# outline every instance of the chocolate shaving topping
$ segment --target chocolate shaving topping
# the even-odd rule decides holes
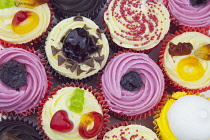
[[[94,46],[95,45],[96,45],[97,42],[99,38],[94,37],[96,36],[90,35],[91,40]]]
[[[79,76],[82,72],[86,72],[80,68],[80,65],[78,65],[77,68],[77,76]]]
[[[94,67],[94,63],[93,58],[89,58],[91,59],[87,59],[85,62],[85,64],[93,68]]]
[[[67,63],[68,63],[72,65],[74,65],[74,63],[78,63],[77,62],[71,59],[67,58]]]
[[[65,65],[66,70],[67,69],[71,68],[71,65]]]
[[[71,72],[74,72],[77,67],[77,65],[79,64],[75,63],[71,66],[70,67]]]
[[[55,56],[60,50],[55,48],[54,46],[51,46],[51,48],[53,56]]]
[[[96,45],[98,49],[97,50],[99,57],[100,55],[100,53],[102,49],[103,45]]]
[[[76,21],[83,21],[83,17],[82,16],[81,17],[79,13],[77,16],[75,16],[73,20]]]
[[[100,64],[101,66],[101,64],[104,59],[104,55],[98,57],[94,57],[94,60]]]
[[[169,44],[169,49],[168,50],[170,55],[173,56],[181,56],[190,54],[192,49],[193,49],[193,47],[191,43],[182,43],[180,42],[176,45],[171,42]]]
[[[83,27],[83,29],[88,30],[92,28],[88,28],[86,25],[86,23]]]
[[[106,28],[103,30],[102,30],[98,28],[96,31],[96,33],[99,37],[101,40],[101,33],[105,33],[106,29]]]
[[[87,74],[95,70],[94,68],[89,68],[91,69],[87,72],[85,73]]]
[[[58,55],[58,66],[62,65],[66,60],[65,58],[60,55]]]

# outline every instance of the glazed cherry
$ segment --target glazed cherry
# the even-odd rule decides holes
[[[96,43],[93,37],[92,39],[91,37],[87,31],[83,28],[77,28],[68,32],[63,41],[63,49],[64,55],[68,58],[70,58],[80,63],[84,61],[86,57],[93,53],[97,51],[98,47],[97,48]]]
[[[94,137],[99,134],[99,133],[101,130],[103,126],[103,117],[100,113],[96,112],[88,112],[90,113],[83,114],[81,118],[81,120],[79,126],[79,133],[81,136],[82,137],[85,139],[89,139]],[[92,129],[91,130],[87,130],[87,127],[92,124],[93,121],[94,123],[94,125]]]
[[[50,123],[50,128],[56,131],[63,132],[68,132],[72,130],[74,126],[74,125],[71,120],[69,120],[67,112],[64,110],[60,110],[56,112],[53,116]]]

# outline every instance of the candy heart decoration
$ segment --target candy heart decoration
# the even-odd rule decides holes
[[[53,116],[50,123],[50,128],[56,131],[63,132],[68,132],[72,130],[74,126],[74,123],[73,125],[72,121],[69,120],[67,112],[64,110],[60,110],[56,112]]]

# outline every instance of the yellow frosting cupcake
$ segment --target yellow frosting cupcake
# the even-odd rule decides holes
[[[210,98],[205,98],[198,96],[200,94],[194,95],[190,94],[192,93],[181,92],[177,92],[172,95],[172,97],[168,97],[165,101],[165,104],[160,110],[156,112],[157,116],[154,116],[155,122],[154,120],[155,129],[159,137],[163,140],[190,140],[194,139],[199,140],[208,140],[210,139],[210,135],[209,131],[210,127],[210,101],[207,100]]]

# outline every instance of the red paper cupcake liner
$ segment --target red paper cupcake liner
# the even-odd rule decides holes
[[[46,92],[44,98],[44,99],[48,97],[50,92],[50,90],[52,87],[53,82],[50,81],[54,78],[52,77],[51,76],[51,72],[49,71],[49,67],[46,66],[46,62],[47,64],[46,60],[43,59],[44,56],[40,54],[40,51],[38,50],[34,50],[36,49],[26,46],[19,46],[21,45],[15,47],[19,48],[24,49],[38,56],[39,57],[41,62],[45,69],[47,77],[48,83],[47,81],[48,85],[48,88],[47,86]],[[3,116],[4,115],[8,117],[12,117],[16,116],[20,117],[24,116],[28,116],[37,112],[38,108],[42,102],[41,100],[40,103],[36,106],[38,107],[33,108],[21,113],[17,114],[14,112],[8,112],[0,111],[0,114],[1,112]],[[7,46],[4,47],[8,48]],[[11,44],[10,48],[12,46]]]
[[[160,52],[159,58],[158,60],[158,64],[162,71],[163,72],[166,85],[167,89],[166,89],[170,94],[173,91],[186,91],[184,92],[190,91],[194,93],[204,92],[205,91],[210,89],[210,86],[205,87],[200,89],[189,89],[185,87],[184,87],[178,83],[176,83],[170,79],[165,70],[164,64],[163,60],[164,62],[164,53],[167,46],[168,42],[178,35],[180,35],[186,32],[199,32],[210,37],[210,34],[209,36],[208,31],[203,28],[198,28],[186,27],[185,29],[177,31],[175,33],[164,39],[165,40],[162,45]]]
[[[117,113],[111,110],[111,109],[112,108],[107,105],[109,109],[109,113],[114,117],[117,119],[124,121],[126,121],[139,120],[147,117],[152,115],[157,110],[159,105],[161,105],[161,102],[160,102],[150,110],[144,113],[135,115],[133,116],[129,116],[125,114],[121,113]],[[96,79],[98,80],[97,83],[97,89],[99,89],[99,92],[102,93],[102,95],[105,101],[105,97],[103,95],[101,76],[103,75],[103,71],[99,73],[100,76]],[[129,49],[130,50],[126,50],[120,51],[119,52],[114,54],[114,56],[111,56],[108,61],[107,64],[116,56],[117,56],[123,53],[133,52],[134,53],[139,53],[138,51]],[[165,98],[166,92],[165,90],[164,90],[163,95],[160,101]],[[163,88],[166,89],[167,88],[165,84],[165,87]]]
[[[50,92],[52,93],[48,96],[48,100],[47,98],[43,99],[43,100],[40,107],[37,109],[39,109],[38,113],[39,117],[37,117],[38,123],[40,125],[39,129],[42,129],[41,133],[46,136],[45,139],[50,140],[49,136],[48,138],[47,136],[42,128],[43,127],[42,122],[42,110],[45,103],[51,98],[54,98],[51,96],[57,94],[57,91],[63,88],[68,87],[72,87],[85,88],[83,89],[87,90],[93,94],[96,98],[99,104],[101,105],[103,114],[103,122],[104,120],[103,129],[105,129],[107,127],[109,122],[110,122],[108,118],[111,116],[109,115],[108,114],[109,110],[106,108],[108,107],[106,103],[106,101],[104,101],[104,99],[101,93],[96,91],[96,89],[92,89],[92,86],[87,87],[89,86],[86,83],[85,85],[81,83],[76,82],[78,83],[70,83],[62,84],[62,86],[58,86],[57,88],[53,89],[53,92]],[[98,135],[97,139],[100,139]]]
[[[52,28],[53,27],[53,23],[54,17],[53,8],[51,8],[51,4],[48,4],[49,8],[51,13],[50,22],[45,32],[44,32],[38,37],[34,39],[29,42],[25,43],[19,43],[21,44],[17,43],[13,43],[5,41],[1,39],[0,40],[0,45],[1,45],[6,48],[7,47],[16,47],[21,48],[23,45],[32,47],[36,49],[39,49],[40,42],[42,41],[42,37],[45,37]]]
[[[106,30],[105,35],[106,33],[107,38],[109,41],[111,45],[110,46],[112,50],[116,53],[119,51],[124,51],[124,50],[126,51],[133,50],[139,53],[143,53],[148,54],[160,46],[160,45],[162,41],[161,39],[160,42],[156,45],[153,47],[149,49],[140,50],[136,50],[128,48],[125,48],[118,45],[114,42],[112,37],[110,33],[110,31],[107,25],[104,20],[104,13],[102,16],[102,24],[103,26]],[[107,2],[105,7],[105,11],[107,11],[109,5],[111,1],[110,1],[108,2]],[[164,35],[167,36],[167,35],[168,34]]]

